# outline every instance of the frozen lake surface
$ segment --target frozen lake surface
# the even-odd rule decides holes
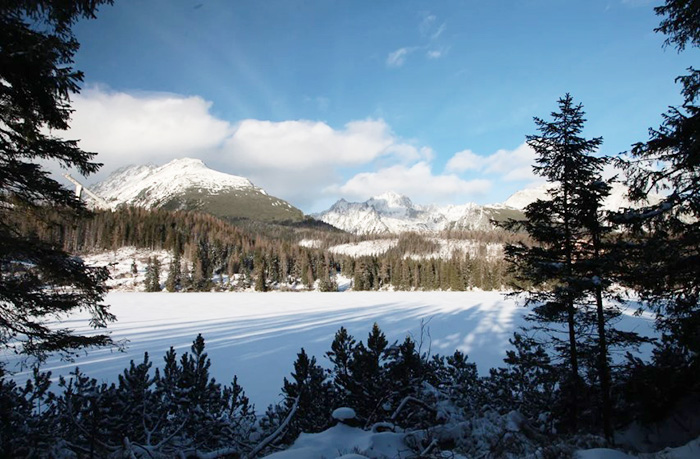
[[[500,366],[513,332],[527,322],[523,319],[528,310],[500,292],[354,292],[332,293],[309,292],[231,293],[148,293],[114,292],[108,295],[107,302],[119,320],[108,327],[115,340],[128,339],[125,353],[109,349],[92,350],[72,363],[50,358],[42,368],[51,371],[54,378],[68,374],[78,365],[85,374],[112,383],[131,360],[140,361],[147,350],[155,366],[161,365],[164,354],[172,345],[180,354],[188,350],[197,333],[203,334],[212,364],[211,373],[220,383],[229,383],[235,374],[258,411],[263,413],[268,404],[281,400],[280,391],[284,377],[290,374],[296,355],[302,347],[326,367],[329,362],[325,357],[336,331],[343,325],[358,340],[365,340],[373,324],[377,322],[390,341],[403,340],[409,333],[419,342],[421,321],[425,324],[424,351],[430,346],[432,354],[449,354],[458,349],[468,354],[470,360],[476,363],[481,374],[486,374],[489,368]],[[633,317],[630,312],[623,317],[620,327],[648,336],[653,335],[653,322],[649,316]],[[86,334],[93,332],[84,316],[73,316],[66,325]],[[30,373],[18,372],[14,378],[22,383]],[[12,356],[6,354],[4,359],[10,361],[8,369],[13,370]]]

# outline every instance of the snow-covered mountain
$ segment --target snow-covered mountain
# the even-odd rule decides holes
[[[397,233],[410,231],[417,232],[432,232],[450,229],[492,229],[491,220],[523,217],[519,210],[496,206],[482,206],[471,203],[460,205],[439,206],[433,205],[423,206],[415,204],[407,197],[393,192],[389,192],[371,198],[364,202],[349,202],[343,199],[339,200],[329,210],[313,215],[317,219],[349,232],[357,234],[368,234]]]
[[[200,160],[188,158],[174,160],[162,166],[148,165],[137,165],[124,167],[114,172],[105,180],[91,187],[92,191],[105,200],[113,208],[124,205],[152,208],[199,210],[218,216],[228,218],[246,218],[258,220],[299,220],[303,218],[303,213],[284,200],[269,195],[261,188],[257,187],[246,178],[216,171],[209,168]]]

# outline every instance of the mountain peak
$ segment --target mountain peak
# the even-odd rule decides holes
[[[204,162],[200,159],[187,157],[183,158],[175,159],[161,167],[167,168],[165,167],[187,167],[208,168]]]
[[[397,193],[392,191],[389,191],[384,193],[377,196],[372,197],[366,202],[373,207],[377,208],[376,204],[384,203],[388,208],[413,208],[413,204],[411,200],[407,196],[403,195]]]

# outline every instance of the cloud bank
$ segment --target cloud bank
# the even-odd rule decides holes
[[[307,120],[271,121],[248,119],[233,123],[220,119],[212,114],[212,103],[196,96],[184,96],[166,93],[129,93],[113,91],[102,87],[91,87],[74,98],[71,128],[63,137],[80,140],[80,146],[85,150],[98,152],[97,161],[104,163],[102,170],[94,177],[88,178],[90,183],[103,179],[114,170],[125,165],[151,163],[162,164],[176,158],[197,157],[216,170],[250,178],[257,185],[307,211],[320,210],[321,201],[325,205],[341,197],[363,200],[388,190],[404,193],[421,202],[466,202],[482,196],[490,187],[490,180],[467,180],[461,177],[459,167],[437,174],[433,169],[434,153],[430,147],[399,138],[383,119],[354,120],[337,129],[324,122]]]

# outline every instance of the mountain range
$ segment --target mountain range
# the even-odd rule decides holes
[[[500,221],[509,218],[524,218],[522,211],[502,205],[489,205],[483,206],[472,203],[445,206],[429,205],[425,206],[414,204],[408,197],[392,192],[387,192],[363,202],[348,202],[343,199],[336,202],[330,209],[312,216],[326,223],[355,234],[371,234],[411,232],[433,232],[447,230],[484,230],[493,228],[492,220]]]
[[[199,159],[184,158],[171,161],[163,166],[147,165],[128,166],[115,171],[104,181],[90,188],[113,208],[124,205],[171,210],[197,210],[228,219],[245,219],[267,222],[298,222],[305,218],[303,212],[282,199],[272,196],[246,178],[211,170]],[[483,205],[472,203],[442,206],[414,204],[409,197],[391,191],[371,198],[363,202],[351,202],[341,199],[326,211],[311,215],[316,219],[345,231],[356,234],[375,234],[411,232],[435,232],[447,230],[487,230],[493,228],[493,221],[524,218],[523,208],[538,199],[547,199],[548,184],[518,191],[501,204]],[[614,184],[610,195],[603,204],[606,209],[613,210],[632,205],[626,198],[627,187],[620,184]]]

